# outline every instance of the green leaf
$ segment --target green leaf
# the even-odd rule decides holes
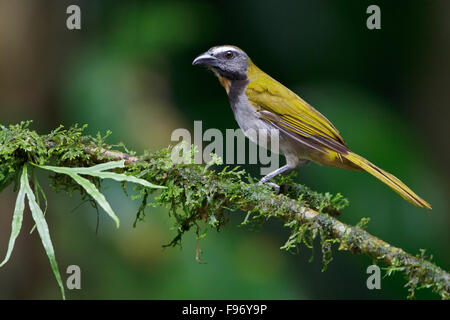
[[[80,174],[89,175],[106,170],[117,168],[124,168],[124,160],[119,161],[114,161],[100,164],[90,167],[68,167],[54,166],[38,165],[38,167],[49,170],[59,173],[68,174]]]
[[[41,195],[44,200],[45,204],[45,208],[43,213],[44,217],[45,217],[48,207],[48,202],[45,193],[40,185],[38,180],[33,171],[33,176],[34,192],[35,192],[38,204],[40,206],[39,198],[39,194]],[[30,231],[30,234],[32,234],[36,227],[36,225],[34,225]]]
[[[123,174],[120,174],[112,172],[94,172],[89,175],[96,176],[103,179],[107,178],[112,179],[118,181],[127,181],[143,185],[144,186],[151,188],[165,188],[167,187],[155,185],[143,179],[137,178],[136,177]]]
[[[38,204],[37,204],[35,196],[29,184],[27,170],[27,164],[24,164],[23,171],[21,179],[21,187],[23,186],[29,202],[29,206],[39,234],[43,245],[47,255],[50,261],[51,267],[55,276],[62,293],[63,299],[65,299],[65,294],[63,285],[56,260],[54,251],[49,232],[48,226],[42,211]]]
[[[118,181],[127,181],[143,185],[143,186],[151,188],[166,188],[166,187],[154,185],[143,179],[137,178],[133,176],[111,172],[104,172],[106,170],[125,167],[125,163],[124,159],[119,161],[113,161],[96,165],[91,167],[66,167],[48,166],[42,165],[37,167],[49,170],[54,172],[68,175],[84,188],[89,195],[100,205],[115,222],[117,227],[119,227],[119,220],[104,196],[95,186],[95,185],[88,180],[79,175],[88,175],[98,177],[102,179],[112,179]]]
[[[96,165],[88,168],[84,167],[76,167],[72,168],[68,167],[44,166],[44,165],[38,167],[59,173],[68,174],[72,173],[77,174],[95,176],[103,179],[107,178],[109,179],[113,179],[117,181],[127,181],[139,184],[151,188],[166,188],[166,187],[153,184],[143,179],[138,178],[124,174],[120,174],[112,172],[103,172],[106,170],[125,167],[125,163],[124,159],[119,161],[113,161]]]
[[[24,167],[20,181],[20,187],[16,201],[12,222],[12,229],[7,251],[6,255],[4,259],[0,264],[0,267],[7,263],[14,247],[15,241],[20,232],[22,224],[23,219],[23,215],[25,204],[25,195],[24,180],[27,180],[27,175],[26,170]]]
[[[104,163],[103,163],[89,167],[55,167],[49,166],[47,167],[56,168],[63,168],[64,170],[68,170],[78,174],[86,174],[88,175],[92,173],[108,170],[118,168],[124,168],[125,166],[125,162],[124,160],[121,160],[117,161],[112,161]]]
[[[120,223],[118,218],[107,201],[103,194],[96,188],[94,184],[85,178],[82,177],[76,174],[70,173],[69,172],[69,176],[70,176],[79,184],[83,187],[86,191],[107,213],[115,222],[118,229],[119,227]]]

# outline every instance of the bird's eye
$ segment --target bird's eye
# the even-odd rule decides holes
[[[230,59],[234,57],[234,53],[232,51],[229,51],[225,52],[225,57],[228,59]]]

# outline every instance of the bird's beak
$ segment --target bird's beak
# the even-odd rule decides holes
[[[196,57],[192,63],[192,65],[197,65],[214,66],[217,61],[217,58],[208,53],[204,53]]]

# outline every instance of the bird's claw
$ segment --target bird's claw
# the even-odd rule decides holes
[[[280,186],[272,182],[264,181],[263,182],[263,178],[262,180],[258,182],[258,185],[266,184],[269,185],[275,189],[275,194],[279,194],[280,190]]]

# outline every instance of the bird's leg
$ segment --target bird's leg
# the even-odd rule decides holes
[[[279,185],[276,184],[268,181],[272,180],[271,179],[280,174],[288,172],[294,169],[294,168],[286,164],[286,165],[283,166],[277,169],[263,177],[258,183],[258,185],[265,184],[267,184],[271,186],[275,189],[275,193],[278,194],[280,190],[280,189]]]
[[[276,176],[287,172],[293,170],[294,168],[286,164],[286,165],[283,166],[279,168],[264,176],[258,183],[259,184],[263,184],[268,182]]]
[[[263,177],[258,183],[258,185],[265,184],[267,184],[271,186],[275,189],[276,194],[278,194],[280,189],[280,188],[277,184],[270,182],[268,182],[276,176],[280,174],[286,173],[298,167],[300,167],[308,163],[310,161],[306,160],[302,160],[297,163],[296,167],[295,167],[290,166],[287,164],[277,169]]]

